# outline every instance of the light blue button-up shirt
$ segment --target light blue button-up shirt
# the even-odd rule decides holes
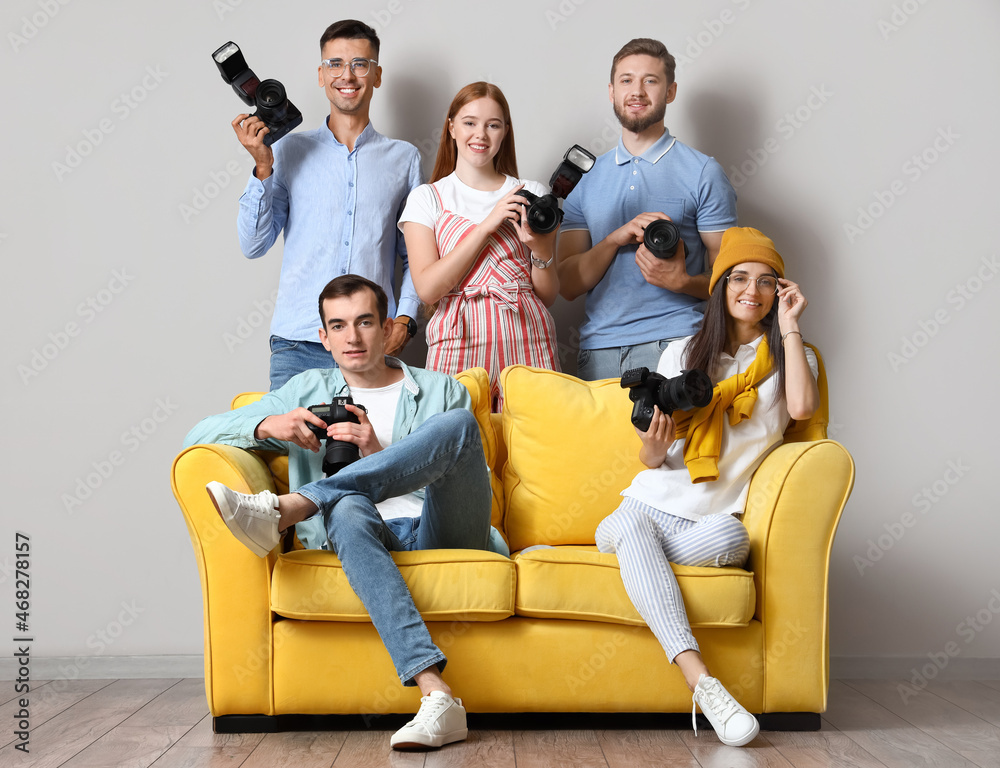
[[[678,225],[687,250],[686,264],[689,275],[706,271],[706,249],[698,233],[722,231],[737,224],[735,191],[718,162],[676,140],[668,131],[639,157],[630,154],[620,139],[617,147],[601,156],[564,202],[565,217],[560,231],[588,230],[594,245],[642,212],[662,212]],[[586,296],[585,319],[580,331],[582,349],[604,349],[690,335],[696,331],[703,316],[703,300],[648,284],[634,261],[638,243],[620,248],[602,279]]]
[[[380,284],[389,298],[389,316],[401,314],[416,318],[420,304],[409,274],[404,241],[395,227],[409,193],[423,182],[419,153],[413,145],[381,136],[369,123],[356,140],[353,152],[337,141],[325,122],[315,130],[292,133],[272,145],[275,161],[272,174],[262,181],[252,175],[241,198],[237,225],[242,251],[247,258],[258,258],[269,250],[283,230],[284,250],[277,298],[270,333],[287,339],[316,341],[320,323],[317,300],[324,286],[335,277],[352,272]],[[398,303],[393,290],[397,255],[404,267]]]

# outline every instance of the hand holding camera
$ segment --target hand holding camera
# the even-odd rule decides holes
[[[331,404],[310,405],[307,410],[324,424],[321,428],[311,420],[306,424],[316,438],[327,442],[322,467],[323,471],[327,476],[331,476],[360,458],[359,448],[363,448],[367,454],[381,449],[370,423],[365,415],[367,411],[363,406],[355,404],[351,396],[333,398]],[[347,425],[347,429],[329,429],[336,425]],[[350,424],[357,425],[362,429],[351,429]],[[330,436],[330,432],[338,433],[337,437]]]
[[[525,189],[521,189],[515,193],[525,198],[528,204],[526,221],[532,231],[538,234],[545,234],[555,231],[564,216],[559,206],[558,198],[564,198],[570,194],[584,174],[592,168],[596,158],[589,152],[578,145],[574,145],[566,152],[562,161],[550,179],[549,184],[552,192],[543,196],[536,195]]]
[[[250,152],[259,165],[267,166],[273,164],[273,157],[269,158],[270,146],[302,123],[302,114],[288,99],[284,87],[279,81],[272,79],[261,81],[247,65],[244,57],[238,46],[230,41],[213,52],[212,56],[224,81],[231,86],[238,97],[248,105],[257,107],[253,115],[241,115],[232,123],[241,142]],[[261,144],[268,149],[266,154],[261,148]]]
[[[629,369],[621,378],[620,386],[629,390],[629,397],[634,404],[630,422],[642,432],[648,432],[654,416],[654,405],[664,414],[670,415],[676,410],[689,410],[707,405],[711,402],[713,394],[713,385],[708,375],[703,371],[696,369],[683,371],[677,376],[669,379],[658,373],[650,372],[648,368]]]

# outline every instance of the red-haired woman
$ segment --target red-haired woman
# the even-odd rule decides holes
[[[427,368],[451,374],[479,365],[489,371],[493,410],[500,410],[501,396],[498,378],[503,367],[517,363],[559,370],[554,322],[547,308],[556,298],[559,286],[555,263],[555,231],[540,236],[526,225],[526,199],[516,193],[523,188],[539,196],[547,192],[542,184],[517,178],[514,138],[508,103],[498,87],[478,81],[460,89],[449,108],[430,185],[423,185],[410,193],[399,223],[407,246],[410,273],[421,301],[438,306],[427,327]]]

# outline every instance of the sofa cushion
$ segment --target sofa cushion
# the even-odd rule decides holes
[[[630,422],[632,403],[617,379],[587,382],[565,374],[518,365],[506,368],[500,376],[504,392],[503,434],[508,456],[503,477],[506,511],[504,522],[508,542],[512,552],[533,545],[593,544],[597,524],[619,506],[621,490],[629,486],[636,474],[645,468],[637,458],[641,444]]]
[[[438,549],[406,552],[392,552],[393,557],[424,619],[428,621],[445,620],[492,621],[513,615],[515,584],[515,569],[512,561],[500,555],[480,550]],[[278,615],[291,619],[370,622],[367,611],[348,583],[339,559],[331,552],[319,550],[302,550],[279,555],[272,576],[270,607]]]
[[[515,614],[529,617],[586,620],[641,626],[646,624],[633,606],[624,588],[616,555],[599,553],[594,547],[558,547],[514,555],[518,574]],[[754,614],[756,598],[752,573],[739,568],[692,567],[670,564],[678,580],[691,626],[697,627],[746,627]]]

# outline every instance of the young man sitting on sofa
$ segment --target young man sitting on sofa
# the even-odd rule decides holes
[[[293,524],[305,548],[332,549],[340,559],[347,579],[367,610],[390,655],[402,684],[419,686],[422,696],[418,715],[391,737],[392,748],[438,747],[467,737],[466,711],[440,675],[447,658],[433,642],[389,551],[441,548],[492,549],[509,555],[498,536],[490,536],[491,489],[480,436],[467,388],[448,375],[412,368],[383,353],[394,323],[387,315],[387,298],[380,286],[360,276],[346,275],[332,280],[319,296],[320,339],[339,367],[305,371],[252,404],[202,420],[188,435],[184,444],[223,443],[245,448],[288,451],[290,494],[278,496],[268,491],[253,495],[240,494],[214,481],[206,489],[227,526],[240,541],[262,558],[278,545],[280,533]],[[321,444],[309,425],[325,430],[327,437],[358,446],[361,458],[328,477],[323,477]],[[368,409],[344,405],[359,421],[327,424],[307,408],[347,394]]]

